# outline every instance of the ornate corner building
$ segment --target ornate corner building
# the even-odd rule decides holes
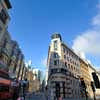
[[[49,47],[48,55],[48,59],[47,63],[49,68],[48,75],[48,88],[49,94],[51,98],[50,100],[55,100],[55,99],[60,97],[67,98],[80,98],[80,87],[79,82],[80,84],[79,80],[80,76],[80,66],[79,57],[62,41],[62,38],[60,34],[58,33],[54,33],[51,38],[51,43]]]

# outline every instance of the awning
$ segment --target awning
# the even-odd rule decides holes
[[[11,81],[3,78],[0,78],[0,84],[5,85],[10,85],[11,83]]]

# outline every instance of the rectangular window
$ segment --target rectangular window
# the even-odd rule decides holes
[[[57,61],[55,59],[54,64],[55,65],[57,65]]]
[[[70,64],[68,64],[69,70],[70,68]]]
[[[54,60],[54,65],[57,66],[59,64],[59,60]]]
[[[64,54],[66,51],[64,47],[63,50]]]
[[[65,62],[65,66],[67,67],[67,62]]]
[[[67,57],[67,61],[69,61],[69,57]]]
[[[5,86],[0,86],[0,92],[9,92],[9,87]]]
[[[2,30],[2,29],[0,26],[0,34]]]
[[[66,59],[66,55],[64,55],[64,59]]]
[[[54,50],[57,50],[57,41],[58,40],[54,41]]]
[[[58,58],[58,54],[56,53],[54,53],[54,58]]]

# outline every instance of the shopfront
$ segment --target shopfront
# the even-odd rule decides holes
[[[6,100],[10,98],[12,98],[13,92],[11,86],[11,79],[10,81],[8,73],[3,70],[0,70],[0,100],[4,100],[2,99]]]

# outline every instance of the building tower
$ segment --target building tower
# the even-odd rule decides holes
[[[49,68],[48,75],[48,91],[51,98],[50,100],[55,100],[56,98],[58,99],[59,97],[68,98],[79,98],[80,94],[79,85],[79,80],[80,66],[79,59],[77,55],[69,48],[67,47],[65,43],[63,43],[61,35],[58,33],[54,33],[51,37],[51,43],[49,47],[48,56],[47,64]]]

